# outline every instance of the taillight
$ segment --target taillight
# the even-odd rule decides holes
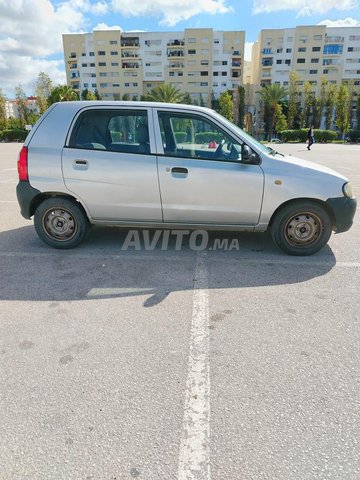
[[[28,179],[28,150],[26,146],[23,146],[19,154],[18,163],[18,172],[19,180],[22,181],[27,181]]]

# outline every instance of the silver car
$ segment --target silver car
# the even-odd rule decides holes
[[[52,105],[30,132],[20,153],[18,163],[19,179],[17,195],[22,215],[29,220],[34,215],[35,229],[42,240],[52,247],[61,248],[75,247],[82,241],[91,224],[117,225],[145,228],[180,228],[263,232],[270,228],[274,243],[289,255],[311,255],[327,244],[333,229],[337,233],[346,231],[351,227],[356,205],[348,179],[330,169],[292,157],[287,157],[260,143],[214,111],[202,107],[174,104],[135,102],[65,102]]]

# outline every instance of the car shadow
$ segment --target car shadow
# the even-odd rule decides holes
[[[170,237],[166,250],[160,243],[151,250],[145,250],[143,243],[138,251],[132,246],[123,250],[129,231],[120,228],[94,227],[84,242],[78,248],[70,250],[58,250],[50,248],[39,240],[32,225],[0,233],[0,263],[1,267],[0,300],[21,301],[74,301],[141,296],[147,297],[143,302],[144,307],[152,307],[162,302],[171,292],[193,290],[197,255],[205,255],[210,289],[218,289],[259,287],[301,283],[327,274],[337,262],[330,247],[326,246],[317,254],[310,257],[293,257],[285,255],[274,246],[268,234],[211,232],[207,248],[200,251],[192,250],[189,239],[185,237],[180,250],[176,242],[176,237]],[[226,240],[236,249],[214,249],[214,244]]]

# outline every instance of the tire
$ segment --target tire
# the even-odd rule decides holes
[[[42,241],[54,248],[63,249],[69,249],[75,247],[80,244],[86,235],[89,227],[88,219],[76,202],[62,197],[52,197],[41,203],[36,209],[34,217],[34,224],[36,232]]]
[[[272,223],[271,230],[271,235],[274,242],[281,250],[290,255],[302,256],[311,255],[319,251],[322,247],[326,245],[332,233],[332,224],[330,216],[322,206],[314,202],[308,201],[295,202],[285,206],[277,213]]]

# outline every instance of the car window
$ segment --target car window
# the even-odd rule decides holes
[[[185,157],[210,160],[241,161],[241,142],[235,140],[213,123],[200,115],[163,112],[158,112],[163,145],[164,149],[164,154],[168,156]]]
[[[104,150],[131,153],[150,153],[149,135],[147,113],[146,111],[114,110],[108,110],[104,111],[97,109],[93,109],[82,113],[76,123],[70,141],[70,147],[74,148],[98,150]]]

